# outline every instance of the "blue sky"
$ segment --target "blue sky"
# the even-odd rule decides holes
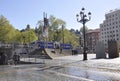
[[[43,19],[43,12],[46,12],[48,14],[48,18],[51,14],[52,15],[65,21],[66,23],[66,28],[70,29],[72,28],[76,29],[80,29],[82,26],[82,24],[77,22],[76,19],[76,14],[79,13],[82,7],[85,7],[87,14],[90,11],[92,13],[92,17],[91,21],[90,21],[86,24],[89,29],[92,29],[99,28],[99,24],[103,22],[105,13],[107,13],[111,10],[118,9],[120,9],[120,0],[0,0],[0,15],[1,15],[5,16],[16,29],[21,29],[25,28],[27,24],[30,24],[32,28],[35,28],[37,21]]]

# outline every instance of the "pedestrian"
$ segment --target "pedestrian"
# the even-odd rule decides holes
[[[74,55],[74,49],[72,49],[72,55]]]
[[[8,64],[8,55],[7,57],[6,53],[4,53],[5,58],[5,62],[3,63]]]
[[[57,44],[55,43],[54,45],[54,49],[56,49],[57,48]]]
[[[19,65],[20,62],[20,55],[17,55],[17,61]]]
[[[1,59],[0,59],[2,66],[3,64],[4,66],[6,57],[3,52],[1,54]]]
[[[15,65],[16,65],[18,61],[18,56],[17,58],[16,52],[13,56],[13,60]]]
[[[60,45],[60,55],[62,52],[62,47]]]

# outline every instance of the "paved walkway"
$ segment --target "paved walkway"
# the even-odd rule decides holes
[[[36,59],[36,62],[38,62],[42,64],[38,64],[16,65],[16,66],[14,65],[0,66],[0,81],[119,81],[120,79],[120,58],[112,59],[95,59],[95,55],[93,54],[89,55],[88,56],[88,60],[86,61],[82,61],[82,55],[70,56],[60,57],[52,60],[42,59]],[[20,60],[31,61],[35,61],[35,58],[28,58],[24,59],[24,58]]]

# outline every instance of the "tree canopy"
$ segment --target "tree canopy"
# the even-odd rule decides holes
[[[62,43],[63,43],[63,40],[64,42],[65,43],[69,43],[73,45],[73,46],[77,46],[79,42],[78,41],[77,37],[76,37],[75,33],[70,32],[67,28],[66,30],[66,22],[62,20],[51,15],[48,19],[49,21],[48,31],[49,35],[48,33],[49,37],[48,35],[48,41],[54,41],[52,42],[57,41],[58,41]],[[37,33],[41,36],[42,35],[42,31],[44,24],[43,20],[39,20],[37,24],[38,25],[38,29],[36,28]],[[43,40],[43,37],[41,37],[40,40]],[[64,40],[63,39],[64,36]]]
[[[44,23],[43,20],[39,20],[37,24],[37,27],[34,29],[31,28],[29,24],[27,24],[25,29],[19,30],[14,28],[5,17],[1,15],[0,18],[0,42],[5,43],[19,43],[21,44],[26,43],[30,43],[30,42],[38,40],[39,37],[39,40],[44,40],[44,37],[42,35]],[[77,36],[76,37],[75,33],[70,32],[67,28],[66,30],[66,22],[61,19],[57,18],[53,16],[50,16],[48,19],[49,23],[48,28],[48,36],[47,40],[50,41],[55,42],[53,41],[58,41],[62,43],[64,42],[65,43],[69,43],[73,45],[73,46],[77,46],[79,43]]]
[[[15,29],[13,27],[5,17],[1,15],[0,18],[0,41],[6,43],[14,41],[14,39],[13,39],[15,36]]]
[[[29,26],[28,24],[26,29],[26,30],[22,32],[20,32],[20,31],[15,29],[4,16],[1,15],[0,18],[0,42],[7,43],[23,43],[23,39],[24,41],[23,36],[23,34],[26,38],[25,41],[26,39],[26,43],[28,43],[32,41],[37,40],[37,37],[33,29],[28,29],[31,27],[27,27]]]

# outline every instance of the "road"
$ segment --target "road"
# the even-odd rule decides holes
[[[35,64],[17,65],[8,65],[0,66],[0,81],[95,81],[107,81],[112,80],[116,81],[120,80],[120,70],[118,69],[114,69],[110,67],[110,65],[107,65],[105,67],[104,63],[98,62],[100,63],[96,62],[89,60],[88,61],[76,60],[60,59],[48,60],[47,59],[40,62],[43,62],[39,64]],[[73,57],[72,55],[71,58]],[[111,63],[111,67],[112,65]]]

